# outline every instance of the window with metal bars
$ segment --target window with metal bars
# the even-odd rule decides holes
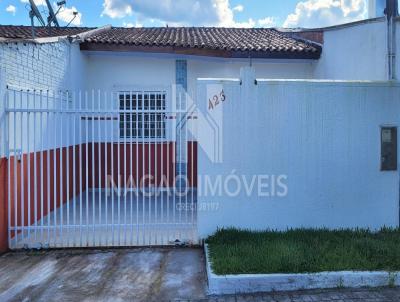
[[[165,123],[166,107],[166,91],[140,91],[142,92],[129,91],[125,92],[120,92],[119,95],[120,120],[119,129],[121,138],[136,139],[162,139],[166,137],[166,127]]]

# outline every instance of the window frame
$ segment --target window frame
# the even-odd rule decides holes
[[[127,142],[163,142],[168,141],[171,134],[170,129],[168,115],[170,112],[170,92],[168,87],[163,86],[145,87],[115,86],[116,100],[116,108],[118,112],[117,121],[118,119],[117,131],[116,135],[120,141]],[[139,119],[139,115],[143,118],[145,114],[154,115],[160,114],[163,117],[157,121],[153,121],[150,123],[162,123],[163,127],[162,128],[163,133],[159,136],[151,136],[139,134],[133,135],[135,131],[135,125],[132,124],[133,127],[125,127],[130,123],[140,124],[138,129],[144,132],[146,128],[143,128],[143,123]],[[163,103],[160,109],[157,106],[157,96],[155,100],[155,106],[151,109],[151,102],[149,98],[148,103],[148,108],[145,108],[144,97],[146,93],[149,95],[153,94],[157,95],[158,94],[164,95]],[[127,95],[131,95],[130,104],[124,109],[120,102],[121,102],[120,98],[122,94]],[[141,106],[138,106],[138,102],[136,99],[136,108],[133,107],[132,96],[133,94],[142,95]],[[131,122],[130,117],[128,121],[121,121],[121,116],[126,115],[132,117],[136,113],[137,120]],[[123,135],[127,130],[133,132],[129,135]],[[153,128],[155,132],[159,127],[150,128],[149,132]],[[124,124],[124,129],[120,126]]]

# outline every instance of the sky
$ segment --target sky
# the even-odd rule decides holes
[[[212,26],[235,27],[301,27],[310,28],[328,26],[350,22],[367,18],[368,0],[67,0],[66,6],[61,9],[58,15],[59,22],[64,26],[71,22],[71,26],[81,26],[96,27],[109,24],[116,26],[132,27],[176,26]],[[0,24],[30,25],[28,0],[0,0]],[[43,16],[47,16],[46,11],[45,0],[34,0]],[[54,7],[57,7],[55,0],[50,0]],[[78,12],[77,16],[73,20],[73,12]]]

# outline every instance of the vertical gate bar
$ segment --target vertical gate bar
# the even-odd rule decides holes
[[[118,126],[117,147],[117,180],[118,192],[117,196],[118,204],[117,211],[118,211],[117,215],[118,221],[118,244],[120,247],[121,243],[121,231],[120,210],[121,193],[120,172],[120,145],[121,125],[121,94],[119,94],[118,97],[118,109],[119,107],[118,113],[119,111],[118,118]]]
[[[182,149],[182,132],[180,128],[180,127],[182,120],[182,104],[180,89],[178,89],[178,107],[177,105],[179,120],[177,120],[177,138],[178,142],[177,143],[176,152],[178,152],[177,167],[178,171],[176,171],[176,177],[174,187],[175,185],[176,192],[178,192],[178,209],[181,203],[180,188],[181,161]],[[175,217],[174,226],[176,229],[176,237],[179,241],[180,237],[180,230],[178,225],[181,220],[181,211],[179,211],[178,216],[178,221],[176,221],[176,215]],[[174,211],[178,210],[177,209],[176,206],[175,204]],[[177,183],[177,179],[179,180],[178,185]],[[177,196],[175,195],[174,201],[175,200]],[[179,188],[176,187],[179,186]]]
[[[181,225],[183,220],[182,215],[182,181],[183,159],[184,150],[183,142],[184,138],[183,135],[185,134],[184,131],[185,124],[182,125],[183,122],[184,124],[185,114],[182,102],[183,102],[182,97],[182,89],[180,89],[179,94],[180,103],[179,101],[180,110],[179,137],[179,204],[178,208],[179,214],[178,229],[179,231],[178,236],[179,240],[181,240],[183,236],[182,235],[182,230]]]
[[[91,189],[92,197],[92,233],[93,247],[95,244],[95,194],[95,156],[95,131],[94,133],[95,125],[95,110],[94,91],[92,88],[91,99],[92,99],[91,104],[91,117],[92,115],[91,122],[91,138],[92,164],[91,168],[92,172],[92,191]]]
[[[31,113],[29,105],[30,101],[30,91],[28,91],[26,95],[26,107],[25,107],[27,112],[26,117],[27,115],[26,122],[26,127],[27,133],[26,137],[27,141],[27,177],[28,181],[27,192],[28,211],[27,220],[27,227],[25,227],[25,221],[23,221],[23,225],[25,230],[27,229],[28,235],[28,240],[30,244],[31,220],[31,176],[30,143],[30,132],[31,128],[29,124],[30,124],[30,117],[31,117],[30,113]],[[24,212],[23,219],[25,219],[25,214]],[[25,201],[23,207],[25,210]]]
[[[56,100],[57,96],[55,91],[53,91],[53,102],[54,112],[53,117],[54,141],[53,154],[54,162],[53,166],[54,172],[54,193],[53,191],[54,198],[53,202],[54,206],[53,210],[54,222],[54,230],[53,234],[54,236],[53,241],[54,239],[54,245],[56,245],[57,231],[57,112],[58,112],[57,108],[57,104]]]
[[[181,117],[180,108],[180,101],[179,88],[177,88],[178,100],[176,106],[177,114],[177,118],[175,127],[176,129],[175,148],[175,152],[174,156],[175,160],[174,169],[175,169],[174,178],[174,196],[173,200],[174,206],[173,210],[174,212],[174,219],[173,223],[174,231],[174,239],[178,239],[179,237],[177,225],[177,219],[179,218],[179,214],[175,212],[177,212],[177,205],[175,204],[179,203],[178,188],[178,182],[177,180],[179,176],[180,170],[180,153],[181,155],[180,148],[180,139],[181,135],[179,129],[180,121]]]
[[[17,242],[11,240],[11,227],[15,231],[16,223],[16,219],[12,225],[11,218],[12,218],[11,211],[11,205],[14,205],[14,212],[16,212],[16,208],[15,206],[16,202],[17,198],[16,191],[16,174],[17,176],[16,162],[17,158],[16,157],[16,114],[16,92],[17,91],[13,90],[12,95],[12,107],[10,104],[10,91],[7,86],[7,95],[8,105],[9,109],[13,109],[14,111],[10,111],[8,120],[9,122],[9,126],[8,133],[11,138],[11,131],[10,133],[11,125],[11,112],[13,117],[12,122],[13,126],[12,130],[13,136],[12,140],[13,142],[12,147],[13,145],[13,169],[14,167],[13,176],[13,188],[11,188],[11,161],[10,163],[11,155],[11,151],[8,147],[9,154],[9,158],[8,162],[9,170],[8,185],[9,183],[8,204],[8,226],[9,224],[8,233],[8,241],[10,248],[14,248]],[[15,191],[14,192],[13,201],[11,201],[11,190]],[[17,233],[14,231],[14,238],[15,238]]]
[[[184,158],[185,162],[185,198],[185,227],[187,226],[188,222],[188,185],[189,187],[188,178],[188,167],[189,163],[188,148],[188,126],[190,121],[189,118],[189,114],[186,102],[187,102],[187,98],[185,94],[183,98],[184,100],[184,114],[185,118],[184,131],[184,150],[185,154]]]
[[[99,218],[98,222],[99,236],[99,245],[101,245],[102,235],[101,237],[102,231],[101,233],[102,217],[102,193],[101,170],[102,172],[101,166],[102,162],[101,151],[101,142],[102,140],[100,135],[101,131],[101,116],[102,118],[101,109],[101,93],[99,89],[98,91],[98,142],[98,158],[97,162],[98,168],[98,179],[99,185],[98,183],[99,189],[98,197],[99,199]]]
[[[34,194],[34,224],[33,222],[34,228],[34,236],[35,244],[37,241],[37,226],[38,228],[37,221],[38,216],[37,201],[37,175],[36,154],[37,156],[36,149],[36,117],[37,115],[35,111],[36,107],[36,90],[34,90],[33,93],[33,110],[34,108],[33,117],[33,156],[34,188],[33,192]]]
[[[154,108],[156,113],[154,113],[154,144],[154,173],[155,183],[154,187],[155,205],[154,209],[155,213],[154,219],[155,231],[155,245],[157,245],[158,233],[157,231],[158,227],[158,210],[157,212],[158,206],[157,207],[158,197],[158,170],[157,172],[158,166],[158,161],[157,152],[159,142],[158,139],[158,113],[156,102],[156,95],[155,93],[153,97],[154,99]]]
[[[56,92],[54,91],[52,92],[53,106],[54,111],[53,116],[53,122],[52,120],[53,128],[52,126],[54,139],[53,144],[53,182],[54,180],[53,187],[54,187],[53,192],[53,221],[53,242],[55,246],[57,234],[57,212],[56,214],[57,206],[57,135],[57,111]]]
[[[171,145],[169,162],[170,176],[169,182],[170,188],[169,201],[168,199],[170,210],[170,217],[169,219],[171,240],[176,240],[174,227],[175,215],[175,204],[174,200],[175,192],[175,186],[174,186],[176,171],[176,131],[177,117],[178,119],[176,108],[176,102],[174,102],[173,109],[173,116],[171,128],[172,132],[171,139]],[[176,98],[176,95],[173,97]]]
[[[104,125],[104,135],[105,139],[104,143],[105,149],[105,156],[104,154],[105,160],[104,180],[105,188],[105,232],[106,236],[105,241],[105,245],[108,246],[108,193],[108,182],[107,178],[108,172],[108,140],[109,142],[108,133],[108,129],[107,124],[108,126],[107,101],[107,93],[108,92],[104,91],[104,104],[103,109],[105,118]],[[112,122],[112,118],[111,116],[111,120]]]
[[[179,181],[179,185],[178,192],[179,190],[178,209],[179,215],[177,224],[178,232],[178,240],[182,240],[182,230],[180,226],[182,222],[182,196],[181,192],[182,186],[182,175],[183,149],[183,145],[182,139],[183,141],[184,128],[182,128],[182,124],[184,117],[185,119],[182,103],[182,97],[181,88],[179,91],[179,110],[180,114],[179,127],[179,161],[178,159],[179,165],[179,173],[178,177]]]
[[[180,116],[178,112],[178,104],[176,104],[174,110],[176,110],[176,115],[175,113],[176,119],[174,125],[175,130],[175,134],[173,148],[173,183],[172,182],[173,187],[173,191],[172,200],[173,206],[172,210],[173,220],[172,227],[173,225],[173,240],[177,239],[176,232],[176,192],[176,182],[177,170],[178,158],[177,154],[178,150],[178,120]],[[176,94],[177,92],[178,94],[178,88],[177,90]]]
[[[44,182],[43,171],[43,163],[44,165],[43,158],[44,155],[43,136],[43,92],[44,91],[40,90],[40,114],[39,118],[40,123],[39,127],[40,131],[40,151],[41,149],[40,158],[40,205],[41,203],[40,210],[40,216],[41,224],[40,222],[41,230],[41,241],[43,244],[44,238],[44,187],[43,180]]]
[[[167,179],[167,190],[166,201],[167,215],[166,219],[168,227],[167,232],[167,244],[170,240],[170,195],[171,191],[170,184],[170,147],[172,134],[173,116],[173,111],[172,98],[170,95],[170,99],[165,96],[164,99],[166,109],[168,108],[169,115],[166,120],[166,125],[168,125],[168,134],[166,131],[167,155],[166,167]],[[167,100],[171,100],[168,102],[167,104]]]
[[[124,100],[124,104],[123,108],[125,113],[124,114],[124,142],[123,140],[124,148],[123,150],[124,154],[124,169],[123,173],[124,173],[123,179],[124,191],[124,244],[126,247],[127,241],[127,202],[126,173],[127,172],[126,165],[127,164],[126,160],[126,155],[127,135],[127,116],[128,118],[127,109],[127,98],[128,94],[126,93],[125,92]]]
[[[145,114],[144,93],[140,91],[141,95],[141,99],[142,129],[141,137],[142,145],[142,173],[141,177],[142,189],[141,195],[142,193],[142,240],[143,238],[142,244],[144,245],[146,244],[146,240],[145,235],[146,237],[145,218],[145,208],[146,210],[145,203],[145,182],[144,184],[145,176],[146,163],[145,161],[146,157],[145,152],[146,151],[145,144],[145,126],[146,128]]]
[[[23,134],[23,129],[24,127],[23,122],[24,118],[24,114],[21,110],[19,123],[20,125],[20,157],[20,185],[21,187],[19,191],[20,197],[20,205],[21,219],[20,223],[21,227],[21,240],[25,239],[24,238],[24,204],[25,200],[24,195],[24,165]],[[20,109],[24,108],[23,107],[23,90],[21,90],[20,95]],[[17,224],[18,226],[18,221]]]
[[[184,188],[184,173],[185,173],[184,169],[186,168],[185,163],[185,159],[184,157],[186,149],[185,142],[185,136],[186,114],[184,106],[184,99],[182,91],[182,86],[179,93],[180,97],[180,111],[181,115],[180,126],[180,137],[179,152],[180,150],[179,157],[180,157],[179,164],[179,207],[178,205],[179,217],[178,225],[179,233],[179,240],[182,241],[184,234],[184,215],[183,211],[185,203],[185,197],[182,193],[182,190],[186,188]]]
[[[79,167],[78,171],[79,175],[79,241],[80,245],[78,246],[82,247],[83,245],[83,231],[82,229],[83,219],[83,168],[82,158],[83,156],[83,144],[82,123],[83,123],[82,119],[83,115],[81,114],[82,110],[82,92],[80,89],[78,99],[79,97],[78,111],[77,115],[78,119],[78,129],[79,157]],[[86,159],[85,162],[87,161]]]
[[[165,192],[168,192],[168,185],[165,184],[166,179],[165,172],[166,164],[168,167],[168,160],[169,159],[165,160],[166,150],[164,150],[168,145],[167,132],[166,134],[167,127],[166,129],[167,124],[166,115],[167,115],[166,111],[167,109],[165,101],[164,92],[161,92],[161,104],[163,113],[162,116],[162,134],[163,140],[162,138],[163,143],[161,147],[161,162],[162,180],[163,186],[161,196],[161,201],[163,212],[162,217],[162,221],[166,228],[163,237],[163,245],[168,244],[168,227],[167,223],[166,216],[168,212],[168,208],[164,209],[165,205]]]
[[[62,120],[62,110],[61,105],[62,107],[61,96],[61,91],[57,90],[55,99],[56,105],[57,116],[55,120],[57,132],[56,130],[56,149],[58,149],[58,165],[56,165],[57,169],[58,169],[57,173],[58,179],[58,184],[57,188],[58,190],[57,195],[59,199],[57,205],[54,210],[58,218],[59,218],[58,223],[56,230],[58,230],[59,236],[61,236],[62,229],[62,222],[61,222],[63,214],[62,211],[62,197],[61,193],[62,189],[62,133],[61,135],[62,130],[62,126],[60,122],[58,122]],[[57,238],[58,234],[55,238],[56,242],[57,247],[58,242],[62,240]],[[60,210],[56,207],[59,206]]]
[[[193,186],[195,186],[196,191],[193,192],[193,198],[195,198],[195,202],[194,199],[193,201],[195,208],[194,218],[193,225],[193,239],[196,240],[196,244],[197,242],[197,224],[198,218],[197,220],[198,214],[198,208],[199,210],[198,203],[198,185],[199,181],[198,168],[198,140],[197,142],[198,134],[198,124],[197,105],[196,108],[196,114],[194,122],[194,130],[195,136],[194,134],[194,139],[196,139],[196,156],[194,157],[193,164],[194,165],[193,170]],[[197,183],[194,183],[194,178],[196,175]]]
[[[29,113],[27,109],[25,115],[22,111],[21,116],[21,196],[22,194],[21,202],[21,212],[22,240],[24,240],[26,228],[25,225],[25,174],[25,163],[26,165],[24,158],[24,138],[23,134],[24,124],[24,117],[26,114],[26,120],[28,120]],[[23,109],[25,105],[24,106],[23,99],[25,94],[27,98],[28,97],[28,93],[22,93],[21,96],[21,109]],[[29,142],[29,132],[28,121],[27,124],[27,139]],[[29,157],[30,156],[27,156],[27,161]],[[30,208],[30,206],[28,203],[28,207]],[[29,209],[27,213],[30,213]],[[27,155],[28,153],[30,151],[27,151]],[[29,187],[29,182],[28,185]],[[28,192],[29,194],[29,189]]]
[[[8,222],[7,223],[8,227],[7,234],[7,241],[9,248],[13,248],[11,240],[11,230],[12,226],[11,221],[11,166],[10,143],[10,126],[11,114],[13,114],[13,118],[15,119],[15,114],[10,111],[11,107],[10,106],[10,91],[7,86],[6,91],[6,107],[7,111],[5,132],[7,145],[6,144],[7,156],[7,218]],[[14,157],[13,161],[15,161],[15,151],[14,152]],[[15,101],[15,90],[14,93],[14,99]],[[15,127],[12,131],[15,132]],[[15,141],[12,143],[15,144]],[[15,107],[14,105],[13,103],[13,107]],[[15,170],[14,173],[15,175]],[[14,149],[15,150],[15,146]]]
[[[191,168],[191,154],[189,154],[190,136],[189,138],[190,131],[191,121],[192,123],[190,108],[188,108],[187,103],[187,96],[185,96],[186,104],[187,125],[186,128],[186,140],[185,144],[186,150],[186,187],[187,185],[186,192],[186,224],[189,224],[190,216],[190,209],[188,208],[190,203],[191,194],[190,192],[191,188],[191,184],[189,178],[190,178],[192,169]],[[190,175],[189,172],[189,167],[190,169]]]
[[[20,189],[21,199],[21,239],[24,240],[25,234],[25,223],[24,219],[25,215],[25,183],[24,168],[25,170],[24,149],[23,131],[24,127],[24,118],[25,114],[22,110],[20,117],[21,116],[20,121],[21,125],[20,127],[21,135],[20,139],[21,145],[20,143],[21,164],[20,162],[21,170],[20,176],[21,184],[21,191]],[[23,97],[24,93],[22,91],[21,94],[21,104],[20,108],[22,109],[24,106],[23,101]],[[28,114],[27,112],[26,115]]]
[[[196,136],[195,135],[195,124],[196,122],[194,110],[192,111],[191,128],[191,178],[191,224],[190,228],[194,229],[194,192],[195,188],[194,175],[194,170],[195,166],[194,159],[194,146],[195,148],[194,140]],[[192,239],[194,239],[194,236],[192,236]]]
[[[188,174],[189,168],[189,159],[190,161],[189,154],[189,142],[188,131],[189,123],[191,122],[189,109],[187,106],[187,97],[185,94],[184,98],[185,106],[185,111],[186,121],[185,126],[186,124],[185,133],[185,146],[184,150],[186,150],[185,153],[185,160],[186,160],[185,164],[186,168],[185,175],[185,187],[186,185],[185,192],[185,216],[186,220],[185,223],[187,227],[188,223],[189,217],[188,210],[188,197],[190,188],[189,179],[189,172]]]
[[[170,158],[170,144],[171,140],[170,138],[172,131],[172,129],[169,129],[170,130],[166,135],[166,143],[167,151],[166,149],[167,154],[166,156],[167,160],[166,160],[167,186],[166,203],[167,215],[166,219],[168,227],[167,228],[167,244],[170,239],[170,192],[171,194],[170,187],[170,163],[171,165]],[[170,126],[173,125],[173,113],[170,113],[171,118],[167,117],[166,121],[166,125],[168,124],[170,128],[172,128]],[[172,111],[172,105],[170,105],[170,110],[168,111]],[[166,102],[166,100],[163,101]]]
[[[140,114],[138,113],[139,107],[139,103],[138,94],[139,93],[135,92],[136,98],[136,105],[135,103],[136,115],[135,144],[136,150],[135,159],[136,159],[135,163],[136,169],[136,176],[135,181],[136,185],[135,190],[136,188],[136,245],[139,245],[139,185],[140,187],[139,180],[139,146],[138,142],[139,134],[139,120]]]
[[[66,199],[67,221],[67,245],[69,248],[70,244],[70,144],[70,138],[71,116],[69,112],[70,108],[70,95],[68,89],[66,92],[66,110],[65,114],[64,114],[67,121],[66,124],[67,125],[66,130],[66,141],[65,145],[66,155],[66,191],[67,189],[66,195]]]
[[[86,226],[86,239],[85,246],[88,246],[89,230],[89,155],[88,157],[89,149],[89,136],[88,138],[89,130],[88,131],[89,123],[89,117],[90,115],[89,110],[88,97],[88,93],[89,92],[85,91],[85,106],[86,110],[85,127],[85,138],[86,146],[85,150],[86,152],[85,159],[86,165],[85,169],[86,173],[85,172],[86,180],[85,184],[86,196],[86,202],[85,200],[86,206],[86,222],[85,220]]]
[[[111,217],[112,231],[112,245],[115,245],[115,235],[114,226],[115,222],[114,215],[114,188],[113,188],[115,180],[114,175],[114,127],[115,113],[116,111],[114,109],[115,105],[115,101],[113,92],[110,93],[111,99],[110,101],[111,105],[111,110],[112,114],[111,123],[111,171],[111,186],[110,190],[111,190],[112,213]]]
[[[163,245],[165,244],[165,240],[164,209],[164,205],[163,201],[164,189],[163,187],[164,181],[164,133],[163,131],[165,118],[164,120],[164,113],[160,113],[160,147],[161,145],[160,154],[160,161],[161,169],[159,189],[161,193],[160,201],[161,213],[160,227],[161,239],[161,244]],[[163,102],[162,93],[160,90],[160,96],[159,94],[160,102],[160,108],[159,108],[161,112],[164,112],[164,107]]]
[[[147,138],[148,148],[148,166],[149,178],[148,189],[150,193],[151,185],[151,176],[152,172],[151,167],[151,158],[152,160],[151,153],[151,113],[149,113],[148,114],[148,134]],[[148,214],[149,218],[148,225],[148,235],[149,237],[148,244],[151,245],[152,236],[151,223],[152,223],[151,216],[151,198],[148,198],[147,202],[148,202],[149,213]],[[148,112],[149,112],[150,106],[150,98],[149,94],[147,94],[148,106],[147,108]]]
[[[17,184],[18,180],[17,175],[18,174],[17,169],[17,164],[18,156],[16,148],[17,150],[17,134],[16,136],[17,130],[17,113],[15,110],[14,117],[14,219],[15,233],[14,231],[15,237],[15,247],[17,247],[18,241],[18,233],[17,229],[18,225],[18,197]],[[14,107],[16,110],[17,106],[16,98],[16,94],[14,91]],[[19,94],[18,98],[22,97]],[[21,151],[22,153],[22,149],[21,147]],[[21,92],[18,93],[21,94]]]
[[[76,178],[76,162],[77,164],[76,155],[76,101],[76,91],[73,91],[72,98],[72,102],[71,106],[73,111],[71,117],[73,125],[72,126],[72,132],[73,130],[72,139],[72,153],[73,151],[72,158],[73,165],[72,168],[72,178],[73,176],[72,183],[72,196],[73,216],[72,220],[73,228],[72,227],[73,233],[72,231],[73,244],[72,242],[73,247],[76,247],[76,214],[77,190],[76,185],[77,187]]]
[[[133,93],[131,90],[130,95],[130,134],[129,138],[130,146],[129,170],[129,185],[128,189],[130,193],[130,229],[131,233],[130,240],[130,244],[128,245],[132,246],[133,244],[133,193],[134,195],[133,186],[133,181],[134,181],[132,168],[133,164],[133,111],[132,113],[133,107]]]
[[[6,95],[6,108],[9,110],[7,114],[6,124],[7,146],[7,162],[8,174],[7,178],[8,188],[8,192],[7,196],[8,202],[7,206],[8,206],[7,214],[8,222],[8,246],[11,248],[15,247],[11,241],[11,228],[13,227],[11,221],[11,182],[11,162],[10,145],[11,131],[10,133],[11,128],[10,123],[11,125],[11,113],[15,121],[15,111],[10,111],[10,109],[15,109],[15,89],[13,92],[13,104],[11,108],[10,103],[10,91],[7,86]],[[16,160],[15,155],[15,151],[13,153],[13,162],[17,161]],[[14,126],[13,132],[15,138],[15,132],[16,130]],[[15,140],[13,140],[13,145],[15,150]],[[16,171],[14,169],[13,174],[16,174]],[[14,198],[15,201],[15,195]]]
[[[60,242],[62,245],[63,241],[63,210],[64,198],[63,194],[64,192],[63,183],[64,179],[63,174],[65,173],[63,167],[63,154],[64,150],[63,143],[63,129],[62,125],[64,116],[63,111],[63,91],[59,90],[61,91],[58,91],[58,98],[60,103],[59,107],[60,127],[60,165],[59,169],[60,177],[60,209]]]
[[[182,230],[181,239],[182,242],[185,237],[186,232],[187,214],[187,176],[188,172],[187,167],[188,169],[187,159],[188,161],[187,150],[188,147],[187,142],[187,132],[188,114],[186,106],[186,97],[184,94],[184,89],[181,90],[183,106],[182,110],[183,120],[183,135],[182,140],[183,140],[181,145],[183,150],[182,157],[182,164],[184,172],[181,178],[183,182],[183,190],[184,195],[182,196],[183,200],[180,206],[181,208],[181,215],[184,215],[184,219],[182,216],[180,223],[181,225],[180,229]],[[182,209],[182,208],[184,208],[184,214]]]
[[[55,128],[50,126],[50,109],[49,90],[47,90],[46,93],[46,150],[46,159],[47,181],[46,185],[47,193],[47,238],[46,242],[49,246],[50,244],[50,240],[51,218],[51,195],[50,197],[51,192],[50,175],[50,163],[51,157],[50,148],[51,138],[50,133],[51,129]]]

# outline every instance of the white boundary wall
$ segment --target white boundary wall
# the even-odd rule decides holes
[[[198,101],[200,111],[207,112],[207,84],[220,84],[227,96],[223,106],[223,163],[212,163],[199,146],[198,172],[200,177],[207,174],[211,180],[221,174],[224,180],[234,170],[235,175],[244,176],[250,181],[253,175],[287,175],[288,194],[284,197],[259,197],[256,189],[249,198],[244,191],[234,197],[216,194],[207,196],[199,192],[199,203],[217,203],[218,207],[198,212],[199,236],[206,237],[221,227],[231,227],[255,229],[280,229],[305,227],[352,228],[358,227],[377,229],[384,226],[397,227],[399,222],[399,172],[380,172],[380,127],[384,125],[399,126],[400,90],[399,84],[365,82],[297,81],[258,80],[258,85],[254,85],[254,78],[247,75],[240,86],[237,81],[213,80],[199,80]]]
[[[36,101],[38,101],[41,89],[44,99],[49,89],[51,94],[60,90],[68,90],[75,91],[84,88],[86,79],[86,58],[80,51],[79,44],[72,44],[66,40],[60,39],[59,41],[48,43],[16,42],[4,42],[0,43],[0,132],[0,158],[6,156],[5,123],[6,86],[10,87],[17,90],[36,89]],[[26,104],[27,100],[21,97],[18,101]],[[32,100],[29,105],[33,107]]]

